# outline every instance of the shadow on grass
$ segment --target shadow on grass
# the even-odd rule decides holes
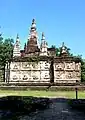
[[[74,109],[78,111],[79,109],[79,111],[83,110],[85,113],[85,100],[83,99],[77,99],[79,100],[74,99],[58,98],[43,98],[35,97],[29,96],[31,97],[25,96],[8,96],[0,98],[0,120],[18,120],[18,116],[25,115],[29,115],[30,113],[42,110],[49,109],[49,106],[54,103],[66,103],[66,107],[67,107],[74,110]],[[63,107],[63,105],[60,106]],[[58,111],[58,108],[57,109]]]
[[[5,117],[6,117],[6,120],[8,116],[9,118],[11,114],[11,116],[23,115],[27,114],[27,115],[32,112],[35,112],[37,110],[42,110],[48,108],[51,101],[50,102],[49,98],[43,98],[39,97],[41,98],[37,97],[39,98],[30,96],[29,97],[27,96],[8,96],[0,98],[0,109],[1,113],[0,111],[0,116]]]

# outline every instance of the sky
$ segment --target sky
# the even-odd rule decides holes
[[[75,55],[82,55],[83,58],[85,58],[85,0],[0,0],[0,24],[1,28],[0,30],[2,33],[4,38],[13,38],[15,42],[17,33],[19,34],[21,45],[23,50],[24,43],[28,41],[27,40],[29,33],[30,28],[32,21],[33,17],[36,21],[37,30],[39,38],[39,43],[41,40],[41,33],[44,32],[47,43],[48,41],[48,46],[51,47],[51,45],[56,45],[54,46],[59,47],[63,44],[61,43],[64,42],[66,46],[70,48],[72,53]]]

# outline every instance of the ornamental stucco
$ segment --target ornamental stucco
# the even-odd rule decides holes
[[[56,83],[65,83],[70,82],[68,83],[72,82],[76,82],[76,80],[79,81],[81,80],[81,64],[82,63],[73,61],[67,62],[69,61],[58,62],[53,61],[53,65],[51,60],[47,60],[41,61],[41,60],[37,62],[18,62],[12,61],[10,64],[9,71],[11,72],[6,72],[6,77],[9,76],[9,82],[26,82],[41,83],[45,82],[50,83],[52,76],[54,76],[54,80],[52,80]],[[53,70],[52,68],[53,66]],[[10,75],[7,75],[8,74]]]

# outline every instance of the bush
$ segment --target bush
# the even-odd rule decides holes
[[[38,110],[42,109],[46,109],[44,108],[48,107],[49,103],[50,103],[48,98],[40,98],[29,96],[31,97],[21,96],[9,96],[1,98],[0,99],[0,109],[3,110],[9,110],[13,112],[22,112],[27,113],[25,112],[29,113],[35,111],[37,110],[35,109],[40,109]]]

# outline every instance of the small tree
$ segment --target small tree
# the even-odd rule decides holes
[[[7,61],[12,58],[13,54],[13,39],[11,39],[9,38],[4,40],[1,34],[0,37],[0,70],[4,71],[4,73],[1,74],[4,74],[3,78],[4,76],[5,78],[5,67]]]

